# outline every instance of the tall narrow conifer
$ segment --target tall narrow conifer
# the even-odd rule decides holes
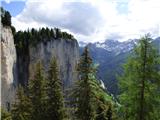
[[[58,67],[57,64],[56,60],[55,58],[51,60],[49,69],[48,73],[47,84],[47,120],[54,120],[52,119],[59,120],[64,120],[66,117],[66,113],[64,103],[63,93],[62,86],[62,81],[60,80]]]
[[[29,97],[31,101],[32,105],[31,107],[32,109],[31,114],[32,112],[31,117],[32,115],[32,120],[45,120],[46,118],[47,113],[46,112],[46,97],[47,99],[46,92],[46,87],[44,75],[43,68],[41,62],[38,62],[36,65],[36,70],[34,76],[34,78],[33,79],[29,81]]]
[[[160,89],[159,91],[160,85],[160,76],[159,71],[160,61],[160,57],[155,49],[152,45],[150,36],[146,35],[145,37],[142,37],[139,41],[138,45],[135,47],[134,54],[130,57],[128,61],[124,66],[124,73],[120,78],[120,84],[121,92],[120,99],[122,106],[122,110],[124,114],[124,120],[158,120],[158,118],[159,114],[157,114],[160,109]]]

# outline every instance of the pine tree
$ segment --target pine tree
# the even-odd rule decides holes
[[[64,101],[62,89],[62,85],[61,81],[59,77],[59,72],[56,60],[55,58],[51,60],[50,67],[48,72],[47,87],[47,97],[48,95],[47,102],[47,120],[54,120],[52,119],[59,120],[64,120],[66,117],[66,113],[64,105]]]
[[[105,102],[103,98],[101,98],[98,100],[98,104],[96,112],[97,116],[96,115],[96,120],[108,120],[107,115],[107,107],[108,107],[105,103]]]
[[[113,113],[111,104],[109,104],[107,112],[107,119],[109,120],[113,120],[113,118],[112,115],[113,117],[112,113]]]
[[[95,120],[117,120],[117,115],[115,113],[115,108],[113,107],[113,103],[110,102],[112,101],[106,101],[103,97],[102,95],[101,98],[100,97],[97,101],[97,105],[96,118]]]
[[[11,113],[6,111],[5,110],[1,108],[1,112],[0,110],[1,113],[1,117],[0,115],[1,120],[12,120],[11,115]]]
[[[72,102],[72,106],[76,107],[75,108],[75,114],[77,118],[77,119],[84,120],[93,120],[95,117],[95,112],[96,108],[94,103],[96,98],[94,91],[94,85],[97,85],[95,81],[94,82],[95,78],[94,74],[95,70],[93,68],[92,60],[89,54],[88,48],[86,46],[84,50],[84,51],[80,59],[77,70],[78,72],[78,77],[79,79],[75,85],[74,90],[73,88]]]
[[[36,70],[34,76],[34,78],[33,79],[29,81],[29,97],[31,101],[32,105],[32,110],[31,114],[32,116],[32,120],[45,120],[46,118],[46,98],[47,98],[46,94],[45,81],[43,69],[41,62],[38,62],[36,65]]]
[[[15,102],[12,107],[11,113],[12,117],[12,120],[31,120],[31,113],[30,115],[31,108],[31,104],[29,99],[27,95],[25,95],[24,90],[22,86],[19,86],[17,92],[17,97]]]
[[[75,119],[86,120],[108,120],[108,118],[116,118],[114,117],[113,116],[113,112],[112,107],[110,112],[111,112],[110,116],[107,116],[108,109],[109,107],[109,103],[112,102],[107,100],[109,100],[109,96],[100,86],[100,85],[97,80],[96,75],[97,65],[95,64],[93,64],[91,57],[90,58],[88,47],[85,47],[83,54],[82,54],[77,68],[78,80],[75,84],[73,90],[72,88],[71,97],[71,106],[74,112],[76,117]],[[116,119],[112,119],[110,120],[114,120]]]
[[[119,78],[120,80],[120,84],[121,92],[120,99],[122,106],[122,112],[124,113],[123,118],[125,120],[159,120],[155,118],[157,117],[158,119],[158,110],[160,110],[160,89],[159,91],[160,83],[160,79],[159,68],[158,68],[160,64],[160,57],[154,48],[151,43],[151,39],[149,35],[145,35],[147,36],[141,38],[138,45],[135,48],[134,53],[132,56],[124,66],[124,74]]]
[[[5,10],[1,7],[0,6],[1,12],[1,23],[5,26],[11,26],[11,16],[9,12]]]
[[[9,12],[7,10],[5,13],[5,17],[4,15],[5,19],[5,23],[3,23],[7,26],[11,26],[11,16]]]

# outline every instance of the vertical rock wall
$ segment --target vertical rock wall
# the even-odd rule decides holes
[[[64,90],[70,87],[74,81],[75,80],[77,79],[76,71],[76,67],[79,57],[79,48],[78,44],[76,40],[64,39],[55,39],[49,40],[45,43],[41,42],[34,46],[28,44],[24,47],[26,47],[23,52],[18,49],[15,48],[13,35],[10,27],[2,27],[1,32],[1,106],[4,108],[9,110],[13,101],[15,100],[16,90],[17,85],[20,84],[24,86],[26,86],[29,80],[33,77],[35,69],[34,66],[39,60],[43,63],[46,73],[47,71],[49,66],[50,60],[55,56],[57,60],[60,73],[60,78],[61,78]]]
[[[11,105],[15,98],[15,90],[17,83],[17,75],[16,58],[16,50],[14,45],[14,41],[11,29],[9,28],[11,27],[3,27],[2,25],[1,30],[1,106],[4,108],[9,110]]]
[[[55,39],[53,39],[44,44],[45,43],[40,43],[36,46],[34,47],[30,47],[29,50],[30,61],[29,66],[29,77],[32,78],[34,69],[34,64],[38,61],[40,60],[43,64],[45,68],[46,72],[49,65],[51,59],[54,57],[57,59],[58,64],[60,72],[60,77],[62,81],[64,89],[68,88],[72,84],[75,79],[76,81],[76,75],[75,73],[76,69],[76,65],[78,61],[79,57],[79,48],[78,44],[76,40]]]

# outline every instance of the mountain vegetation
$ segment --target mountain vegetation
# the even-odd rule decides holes
[[[11,26],[11,16],[9,12],[5,10],[1,7],[0,6],[1,16],[1,22],[3,26]]]
[[[32,108],[31,113],[31,119],[34,120],[38,120],[36,119],[43,120],[46,118],[46,113],[45,115],[46,109],[44,106],[46,106],[46,99],[47,97],[45,88],[46,86],[45,84],[46,80],[45,80],[43,67],[41,63],[42,62],[38,62],[36,65],[36,70],[34,76],[35,77],[28,82],[30,82],[28,87],[29,91],[28,90],[29,98],[31,101],[31,105],[32,103],[31,108]]]
[[[62,87],[62,83],[59,77],[59,72],[57,64],[56,58],[54,58],[51,60],[50,67],[48,73],[46,88],[47,98],[47,120],[53,120],[51,119],[56,118],[56,120],[62,120],[67,118],[67,115],[66,110],[64,104],[63,92]]]
[[[32,109],[31,108],[31,102],[27,95],[26,94],[23,87],[20,85],[18,88],[16,97],[16,101],[15,102],[12,106],[11,114],[12,120],[22,120],[29,119],[27,120],[31,119],[30,113]]]
[[[107,91],[108,91],[112,94],[117,95],[119,94],[118,83],[117,75],[122,74],[123,72],[123,67],[122,67],[125,62],[127,62],[128,57],[132,54],[134,50],[133,50],[136,45],[137,45],[139,40],[137,39],[130,40],[122,42],[117,41],[113,40],[114,41],[110,40],[107,39],[105,42],[101,43],[94,43],[88,44],[88,46],[89,50],[94,62],[98,64],[99,64],[97,75],[97,77],[103,81],[106,87]],[[151,41],[154,47],[160,51],[160,37],[156,38],[151,40]],[[82,53],[83,48],[84,47],[80,46],[80,52]],[[111,41],[113,42],[110,42]]]
[[[113,113],[107,114],[110,112],[112,112],[111,108],[112,100],[102,89],[99,84],[96,78],[96,69],[89,54],[88,48],[86,46],[81,56],[78,66],[77,70],[79,79],[75,85],[75,86],[72,92],[73,93],[72,96],[71,103],[73,107],[74,105],[74,114],[75,112],[76,119],[85,120],[104,120],[102,119],[107,120],[113,117],[112,114]]]
[[[118,77],[119,81],[120,93],[118,98],[116,99],[109,95],[107,93],[100,85],[96,76],[97,69],[97,65],[93,63],[93,61],[89,53],[88,47],[85,47],[84,51],[81,56],[78,64],[77,65],[77,71],[78,79],[70,91],[69,104],[63,97],[64,92],[62,88],[62,84],[59,75],[58,64],[55,58],[51,60],[50,66],[47,72],[47,76],[45,76],[42,64],[39,62],[35,65],[36,69],[34,77],[30,80],[29,85],[24,88],[20,86],[17,91],[17,99],[13,105],[10,113],[4,111],[2,115],[10,120],[42,120],[46,119],[48,120],[52,119],[61,120],[157,120],[160,118],[159,113],[160,109],[160,99],[159,95],[160,79],[160,57],[158,51],[154,48],[150,37],[147,35],[140,39],[138,44],[135,47],[133,52],[124,65],[123,74]]]
[[[11,114],[11,116],[12,120],[42,120],[46,119],[49,120],[55,118],[57,119],[55,120],[63,120],[66,118],[66,114],[64,104],[64,102],[62,90],[62,85],[60,80],[58,76],[59,76],[56,60],[55,59],[51,60],[50,68],[48,72],[48,76],[49,77],[45,78],[43,68],[41,62],[39,62],[35,65],[36,69],[35,74],[32,80],[31,79],[28,86],[26,86],[25,90],[20,86],[17,91],[16,100],[12,107]],[[6,116],[7,112],[6,114],[3,114]],[[26,93],[25,91],[26,89]]]
[[[66,32],[60,32],[62,31],[58,28],[50,29],[47,27],[45,28],[40,28],[39,30],[32,28],[33,29],[29,29],[26,31],[19,31],[15,33],[14,37],[16,46],[19,48],[23,48],[27,45],[31,45],[34,46],[38,44],[39,42],[43,42],[45,45],[47,42],[48,41],[58,39],[62,39],[75,40],[75,38],[70,34]]]
[[[1,109],[0,113],[1,111],[1,119],[4,120],[12,120],[11,115],[11,113],[7,111],[2,108]]]
[[[160,62],[160,56],[156,50],[152,45],[151,43],[151,39],[149,35],[146,35],[140,39],[138,45],[135,47],[133,55],[129,58],[127,62],[124,66],[124,71],[123,75],[119,77],[120,83],[120,91],[121,89],[120,96],[120,102],[122,106],[122,108],[120,112],[123,113],[122,116],[123,120],[158,120],[160,117],[158,113],[159,113],[160,109],[160,90],[159,92],[160,84],[160,68],[159,70]]]
[[[107,119],[115,120],[117,119],[116,115],[117,109],[119,105],[114,101],[112,97],[107,94],[100,86],[96,78],[96,66],[92,62],[92,60],[89,54],[88,48],[86,48],[83,53],[78,66],[77,71],[80,79],[77,82],[73,87],[71,93],[74,93],[71,95],[70,104],[64,105],[65,101],[63,97],[63,93],[61,81],[59,78],[58,65],[55,58],[51,60],[49,69],[47,73],[47,77],[45,76],[42,64],[39,62],[35,65],[36,69],[34,77],[30,80],[29,85],[24,88],[20,86],[17,91],[16,100],[12,107],[11,113],[5,113],[10,116],[10,119],[15,120],[38,120],[36,119],[42,120],[46,119],[48,120],[52,119],[61,120],[75,119],[84,120],[109,120]],[[72,107],[73,116],[69,116],[68,109]]]
[[[62,81],[59,76],[60,72],[59,69],[61,65],[58,62],[56,58],[50,59],[50,64],[47,70],[48,71],[44,71],[43,65],[41,61],[37,62],[34,67],[36,68],[33,77],[30,78],[29,83],[25,86],[18,85],[17,90],[16,99],[12,105],[10,110],[6,111],[3,109],[1,109],[1,118],[4,120],[159,120],[160,118],[160,55],[158,50],[154,46],[149,35],[146,35],[139,40],[138,44],[135,44],[134,49],[128,52],[129,56],[124,65],[121,69],[117,78],[118,80],[120,90],[116,98],[113,96],[108,94],[107,90],[102,88],[99,81],[99,75],[97,78],[97,66],[98,66],[92,58],[89,51],[92,50],[86,46],[83,51],[78,62],[76,71],[77,77],[74,84],[70,88],[69,92],[69,97],[65,98],[66,91],[64,91]],[[38,30],[34,29],[29,30],[25,31],[20,31],[16,32],[14,28],[12,28],[15,40],[15,44],[18,49],[17,50],[22,54],[27,54],[29,45],[34,46],[40,42],[47,44],[47,41],[52,40],[65,39],[74,40],[74,37],[68,33],[62,32],[58,28],[52,29],[46,28],[42,28]],[[1,14],[2,20],[2,25],[11,27],[10,14],[1,8],[2,12]],[[104,73],[106,69],[113,69],[118,66],[116,64],[110,67],[102,70]],[[113,60],[110,62],[118,61],[122,59],[122,57]],[[105,56],[102,56],[98,59],[105,60],[101,59]],[[126,53],[123,57],[125,58]],[[113,46],[113,42],[111,42]]]

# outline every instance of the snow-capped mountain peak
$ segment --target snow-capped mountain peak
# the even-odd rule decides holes
[[[138,43],[136,42],[139,40],[135,39],[131,40],[123,42],[122,42],[115,40],[109,40],[111,39],[107,40],[106,41],[102,43],[98,42],[94,43],[94,44],[97,48],[101,48],[106,50],[110,52],[113,52],[117,55],[121,53],[123,53],[131,50],[132,48],[133,50],[134,45]]]
[[[81,47],[85,47],[88,43],[87,42],[79,41],[79,46]]]

